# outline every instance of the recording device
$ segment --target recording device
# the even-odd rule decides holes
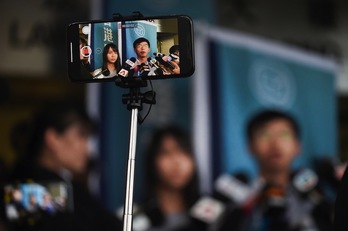
[[[185,77],[192,75],[194,71],[193,38],[192,21],[188,16],[182,15],[172,16],[138,17],[96,21],[80,22],[76,22],[69,25],[68,30],[68,67],[69,79],[74,82],[86,82],[115,81],[115,78],[125,78],[140,77],[146,80]],[[175,46],[180,48],[178,54],[170,54],[170,48]],[[103,74],[105,69],[110,71],[109,75]],[[137,69],[138,65],[143,71]],[[181,57],[179,61],[179,53]]]
[[[2,185],[2,194],[3,198],[1,215],[2,219],[8,223],[10,227],[21,228],[28,230],[32,227],[33,228],[40,224],[45,217],[51,217],[61,213],[73,211],[72,188],[68,183],[61,181],[39,182],[30,181],[24,182],[10,183]]]

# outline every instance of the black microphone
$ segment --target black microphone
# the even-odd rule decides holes
[[[217,198],[223,201],[228,202],[232,202],[238,205],[242,205],[244,203],[251,197],[254,190],[251,186],[248,185],[249,180],[247,175],[243,173],[239,173],[238,175],[233,176],[229,174],[223,174],[219,176],[215,182],[215,185],[214,190]]]
[[[337,159],[336,158],[324,157],[325,158],[320,158],[314,159],[314,169],[318,175],[319,179],[319,184],[325,185],[326,187],[330,187],[332,191],[337,191],[339,187],[341,178],[342,176],[344,176],[339,174],[339,170],[340,168],[345,169],[345,164],[343,164]],[[344,172],[343,170],[342,173]]]
[[[98,77],[102,75],[105,76],[109,76],[110,74],[110,72],[107,68],[103,70],[96,74],[93,78],[93,79],[97,79],[100,78]]]
[[[164,57],[166,55],[162,53],[154,53],[152,54],[156,57]]]
[[[158,69],[159,68],[161,68],[157,65],[157,61],[151,57],[150,58],[149,56],[147,60],[150,65],[151,66],[152,66]]]
[[[196,203],[189,209],[189,214],[192,219],[190,222],[191,229],[188,230],[204,230],[209,226],[215,223],[221,218],[224,213],[226,209],[226,205],[221,201],[209,196],[204,196],[197,200]]]
[[[132,76],[133,75],[129,73],[130,71],[130,70],[134,69],[134,68],[136,65],[136,58],[132,57],[130,59],[126,60],[122,68],[119,72],[118,75],[122,77]]]
[[[172,59],[172,57],[170,56],[165,56],[164,54],[160,53],[154,53],[155,57],[156,60],[161,64],[168,68],[175,69],[175,66],[170,62]]]
[[[323,196],[319,186],[319,177],[313,170],[309,169],[300,169],[300,170],[295,172],[295,173],[292,177],[292,185],[295,190],[300,197],[301,201],[305,202],[306,207],[305,205],[302,209],[303,213],[301,219],[297,219],[292,222],[293,227],[297,227],[301,230],[308,230],[314,227],[318,230],[330,230],[329,226],[331,226],[332,209],[324,196]]]
[[[257,203],[260,207],[260,209],[264,211],[261,221],[262,223],[266,221],[267,230],[289,230],[289,228],[293,226],[287,216],[288,205],[286,198],[286,188],[282,186],[278,185],[270,184],[266,184],[261,193],[259,198],[259,202]]]
[[[161,76],[162,74],[163,76],[163,71],[161,67],[158,65],[158,61],[155,60],[157,59],[151,58],[150,63],[151,65],[157,68],[156,70],[156,74]]]
[[[139,71],[141,76],[148,76],[149,72],[150,72],[150,68],[148,64],[142,63],[139,65]]]
[[[150,66],[150,73],[149,71],[148,76],[154,76],[161,75],[159,76],[163,75],[163,70],[158,66],[158,62],[154,59],[150,57],[146,60],[148,61],[148,65]]]

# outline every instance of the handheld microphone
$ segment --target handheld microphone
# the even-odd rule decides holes
[[[317,189],[319,179],[316,173],[313,171],[309,169],[303,169],[299,171],[298,171],[293,178],[292,183],[296,190],[300,193],[303,198],[307,198],[314,206],[318,205],[323,200],[323,196],[321,194]]]
[[[175,69],[175,66],[170,62],[172,59],[172,57],[170,56],[166,56],[165,54],[159,53],[152,53],[155,55],[155,59],[161,64],[168,68]]]
[[[286,202],[285,198],[286,192],[284,187],[270,184],[267,184],[262,192],[260,199],[260,202],[266,206],[267,210],[281,209],[282,211],[286,206]]]
[[[337,191],[339,187],[341,178],[343,177],[343,174],[346,167],[346,164],[340,162],[338,159],[334,158],[325,157],[323,158],[318,158],[314,159],[314,169],[315,171],[318,175],[320,183],[323,183],[332,188],[333,191]]]
[[[172,54],[168,55],[174,59],[179,59],[179,56],[178,56],[174,54]]]
[[[189,212],[192,217],[206,224],[211,224],[217,221],[224,212],[225,210],[225,205],[221,202],[213,198],[206,196],[204,196],[197,201],[190,210]]]
[[[147,62],[148,60],[148,64],[150,67],[150,73],[149,71],[148,76],[151,76],[162,75],[163,73],[162,69],[157,65],[157,61],[154,59],[150,57],[148,57]]]
[[[146,63],[141,63],[139,70],[141,76],[148,76],[149,72],[150,72],[150,68],[149,65],[145,64]]]
[[[103,70],[96,74],[93,78],[94,79],[102,78],[103,77],[98,77],[102,75],[105,76],[109,76],[110,74],[110,72],[107,68]]]
[[[239,205],[243,204],[250,196],[252,191],[250,186],[238,179],[234,177],[229,174],[224,174],[219,177],[218,178],[215,183],[215,188],[216,192],[227,198],[235,203]]]
[[[260,195],[258,204],[263,212],[263,216],[259,222],[262,222],[265,226],[266,230],[288,230],[292,225],[290,220],[287,216],[288,206],[286,198],[286,188],[282,186],[270,184],[266,184],[263,190]]]
[[[122,68],[119,72],[118,75],[122,77],[126,77],[130,75],[130,70],[134,69],[134,68],[136,65],[136,58],[133,57],[125,61],[125,63]]]
[[[158,69],[159,68],[161,68],[157,65],[157,61],[151,57],[150,56],[147,60],[150,65]]]
[[[171,69],[175,69],[175,66],[169,61],[171,61],[171,57],[169,56],[161,56],[163,57],[156,56],[155,58],[158,62],[166,67]]]
[[[180,63],[180,57],[179,56],[174,54],[172,54],[168,55],[171,57],[174,62],[179,63]]]
[[[293,178],[293,184],[296,189],[301,193],[308,193],[313,190],[314,190],[317,185],[319,181],[319,179],[316,173],[313,171],[309,169],[301,169]]]
[[[166,56],[162,53],[154,53],[152,54],[156,57],[163,57]]]
[[[309,222],[304,222],[300,220],[296,222],[301,226],[313,225],[322,230],[328,230],[327,228],[323,228],[320,226],[326,226],[327,224],[331,224],[331,213],[332,209],[323,196],[320,191],[319,186],[319,178],[317,174],[313,171],[309,169],[301,169],[294,175],[292,180],[292,184],[302,198],[303,201],[306,201],[307,205],[305,209],[307,209],[307,215],[311,223],[307,224]],[[302,220],[306,220],[305,219],[302,215]]]

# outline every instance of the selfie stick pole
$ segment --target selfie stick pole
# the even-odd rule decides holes
[[[124,225],[123,230],[126,231],[130,231],[132,230],[133,208],[133,201],[134,183],[135,163],[136,145],[137,131],[138,113],[138,109],[139,108],[135,107],[131,109],[131,122],[130,126],[129,147],[129,152],[127,166],[127,172],[126,191],[124,209]]]
[[[137,125],[139,117],[138,112],[142,110],[143,103],[150,104],[156,104],[155,95],[156,95],[154,91],[150,91],[143,93],[140,92],[140,87],[147,87],[147,82],[138,77],[134,77],[131,79],[125,80],[120,78],[116,79],[116,85],[121,87],[130,89],[129,94],[123,94],[122,99],[123,104],[127,104],[127,109],[131,111],[130,133],[129,140],[129,150],[127,166],[126,186],[125,191],[124,214],[123,227],[123,231],[132,231],[133,211],[133,200],[134,184],[135,162],[136,147],[137,133]]]

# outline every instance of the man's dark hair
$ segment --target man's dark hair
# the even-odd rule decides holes
[[[65,132],[68,128],[74,124],[81,124],[86,130],[87,133],[92,133],[95,128],[95,125],[88,115],[83,106],[79,103],[68,100],[57,100],[44,103],[36,112],[31,120],[23,121],[14,128],[14,133],[11,138],[13,139],[18,138],[14,135],[21,133],[22,142],[18,142],[12,141],[13,144],[23,145],[16,149],[23,152],[18,154],[20,157],[26,160],[36,160],[40,154],[41,149],[44,145],[44,135],[47,129],[52,129],[61,134]]]
[[[150,44],[149,40],[148,40],[145,38],[142,37],[137,39],[133,42],[133,48],[135,49],[137,45],[141,43],[142,42],[146,42],[150,48]]]
[[[180,45],[174,45],[169,49],[169,53],[172,54],[177,51],[180,51],[179,46]]]
[[[264,126],[265,124],[275,120],[282,119],[283,119],[289,122],[297,139],[301,138],[300,137],[300,130],[298,124],[294,118],[290,115],[286,113],[276,110],[267,110],[259,113],[253,116],[249,121],[247,125],[247,136],[248,142],[252,142],[251,141],[256,130]]]

